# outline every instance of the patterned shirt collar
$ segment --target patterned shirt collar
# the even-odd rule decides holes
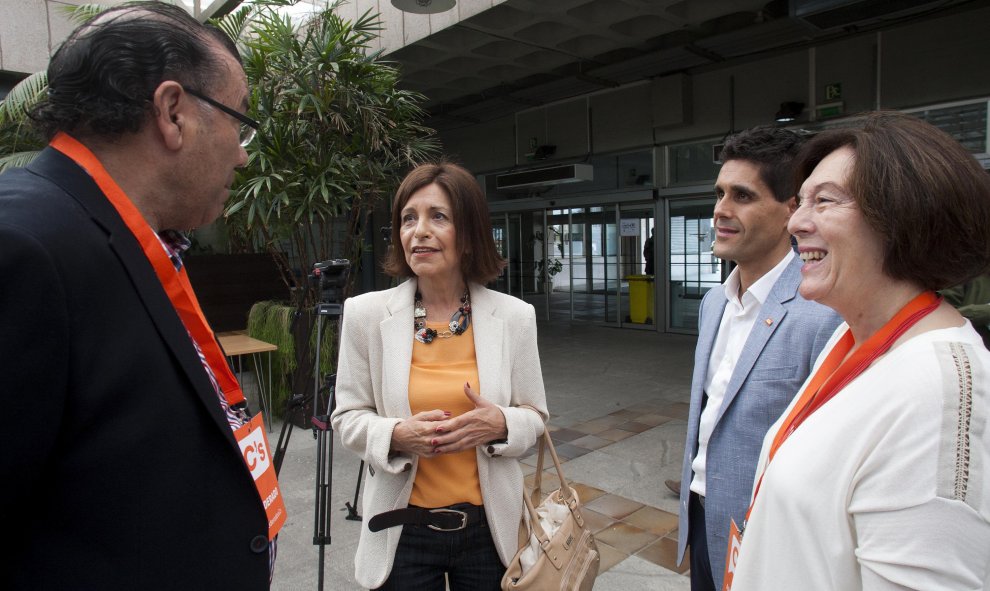
[[[169,257],[178,271],[182,266],[182,257],[191,246],[191,240],[183,233],[176,230],[164,230],[157,234]]]

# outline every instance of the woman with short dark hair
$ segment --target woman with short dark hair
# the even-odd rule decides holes
[[[485,197],[473,176],[462,167],[445,162],[417,166],[402,182],[394,199],[392,215],[392,246],[384,267],[390,275],[410,278],[397,287],[352,298],[345,303],[337,377],[337,407],[332,419],[345,447],[358,454],[369,465],[362,506],[366,526],[362,527],[355,563],[357,581],[368,588],[443,591],[447,582],[453,591],[497,590],[507,563],[518,550],[518,530],[522,517],[523,476],[517,458],[534,444],[545,428],[546,401],[537,348],[535,310],[521,300],[483,287],[502,271],[505,263],[496,251]]]
[[[893,112],[868,114],[861,127],[825,132],[808,142],[799,157],[800,205],[788,224],[804,262],[800,295],[836,309],[843,319],[802,390],[765,438],[751,507],[734,561],[726,568],[734,591],[781,589],[823,590],[894,589],[984,589],[990,578],[990,356],[971,324],[934,293],[990,269],[990,178],[969,153],[942,131],[913,117]]]

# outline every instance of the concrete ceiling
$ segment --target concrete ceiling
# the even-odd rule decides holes
[[[431,116],[428,123],[438,130],[502,117],[527,108],[662,75],[708,67],[750,55],[802,46],[815,41],[856,33],[911,18],[926,18],[937,12],[985,2],[970,0],[671,0],[509,0],[388,55],[402,66],[404,87],[424,93]],[[812,14],[800,7],[831,3],[837,10]]]

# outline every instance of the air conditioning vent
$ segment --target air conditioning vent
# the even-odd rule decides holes
[[[556,166],[501,174],[495,175],[496,190],[520,189],[532,187],[545,186],[593,180],[593,166],[589,164],[569,164]]]

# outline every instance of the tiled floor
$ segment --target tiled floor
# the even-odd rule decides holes
[[[689,562],[686,557],[681,566],[676,565],[678,515],[673,513],[632,500],[571,479],[568,475],[567,460],[580,457],[672,420],[686,417],[687,409],[685,404],[675,403],[661,406],[637,403],[638,408],[615,411],[604,416],[573,424],[565,428],[554,426],[556,416],[551,415],[549,430],[563,471],[582,504],[582,513],[595,536],[601,557],[599,573],[603,573],[633,555],[656,565],[681,574],[687,573]],[[559,487],[559,480],[548,454],[544,461],[543,495]],[[538,457],[535,449],[523,459],[527,487],[533,488]]]
[[[663,484],[665,479],[679,479],[686,426],[685,422],[695,337],[577,324],[538,324],[540,354],[551,417],[550,428],[566,477],[572,481],[584,505],[584,515],[596,533],[601,557],[601,571],[594,591],[686,591],[690,584],[683,568],[676,567],[677,499]],[[312,542],[314,526],[315,444],[310,431],[295,430],[279,479],[290,517],[279,538],[279,554],[272,586],[275,591],[309,590],[317,588],[318,552]],[[346,520],[344,502],[353,503],[360,461],[337,445],[334,455],[330,498],[332,543],[324,549],[326,590],[360,590],[353,577],[353,563],[361,522]],[[550,462],[542,484],[547,493],[558,485]],[[521,460],[531,483],[536,461],[535,453]]]

